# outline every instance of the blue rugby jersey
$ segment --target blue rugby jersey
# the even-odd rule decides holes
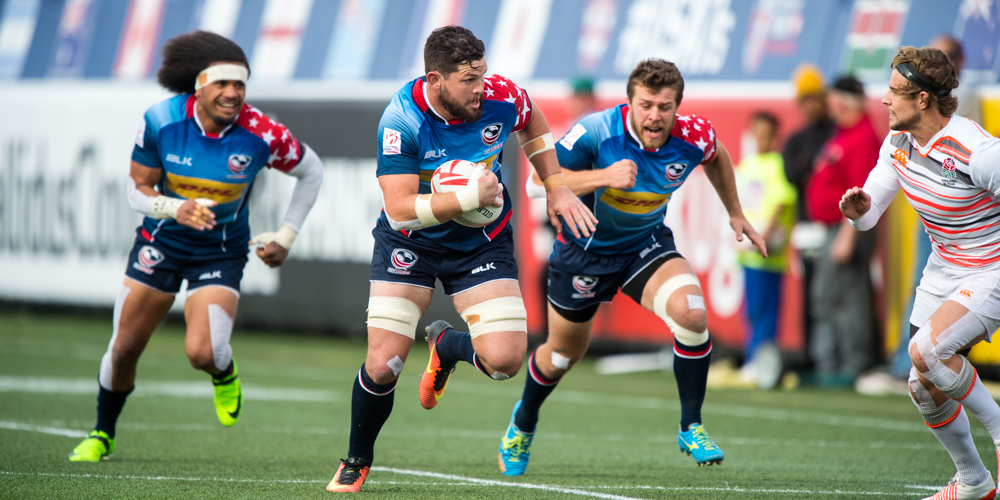
[[[669,198],[699,164],[712,161],[716,153],[714,129],[709,121],[694,115],[686,116],[677,115],[675,123],[665,144],[657,150],[644,149],[628,123],[629,108],[627,103],[583,117],[555,146],[560,166],[572,170],[603,169],[622,159],[630,159],[636,163],[638,170],[635,187],[625,190],[602,188],[580,198],[600,220],[596,231],[590,237],[574,238],[564,222],[563,238],[569,238],[585,250],[601,255],[610,255],[638,251],[647,246],[663,222]]]
[[[283,125],[269,118],[257,109],[244,103],[236,121],[216,136],[204,132],[195,115],[196,96],[192,95],[178,95],[155,104],[146,111],[133,149],[132,160],[147,167],[162,169],[162,176],[157,188],[162,195],[184,199],[207,198],[219,203],[212,210],[216,217],[216,225],[212,230],[198,231],[184,226],[171,219],[143,218],[141,233],[146,239],[196,255],[209,255],[225,253],[246,254],[250,237],[248,206],[254,178],[265,166],[287,172],[297,165],[302,155],[302,146]]]
[[[377,176],[396,174],[416,174],[420,176],[419,193],[431,193],[430,181],[434,170],[445,161],[462,160],[486,164],[500,179],[503,148],[509,133],[524,130],[531,118],[531,104],[526,92],[504,77],[497,75],[485,77],[485,84],[481,119],[471,124],[458,119],[447,123],[429,106],[424,87],[426,80],[422,77],[408,83],[395,94],[381,117],[377,135],[378,141]],[[498,219],[492,224],[483,228],[470,228],[451,221],[416,231],[402,231],[408,237],[428,240],[445,247],[463,251],[468,251],[492,240],[508,225],[512,214],[511,197],[504,185],[504,207]],[[382,228],[390,229],[384,210],[377,222]]]

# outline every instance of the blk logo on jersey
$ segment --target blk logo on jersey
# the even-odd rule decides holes
[[[166,161],[180,165],[188,166],[192,166],[192,157],[186,157],[182,158],[175,154],[167,154]]]
[[[154,273],[153,267],[162,262],[166,257],[156,248],[149,245],[145,245],[138,251],[137,262],[133,263],[133,268],[150,275]]]
[[[674,182],[680,179],[684,173],[687,167],[687,163],[673,163],[667,165],[665,169],[666,177],[670,182]]]
[[[229,156],[228,165],[230,170],[234,173],[238,174],[244,171],[250,164],[252,157],[242,154],[234,154]]]
[[[410,268],[414,266],[418,259],[418,256],[410,250],[397,248],[392,251],[391,258],[391,262],[394,268],[387,268],[387,271],[394,274],[407,275],[411,274]]]
[[[572,294],[572,298],[577,299],[589,298],[594,297],[596,293],[594,289],[599,281],[598,277],[579,275],[575,275],[572,280],[572,284],[577,293]]]
[[[503,124],[498,122],[486,126],[481,132],[481,137],[484,144],[491,146],[498,141],[501,135]]]

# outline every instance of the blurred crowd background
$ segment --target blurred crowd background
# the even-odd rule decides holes
[[[687,82],[680,112],[709,118],[737,164],[743,207],[772,250],[765,260],[735,243],[725,212],[704,174],[698,170],[670,201],[667,222],[675,231],[679,248],[702,280],[719,365],[711,382],[725,387],[779,384],[773,364],[799,370],[798,382],[873,392],[899,391],[909,363],[904,351],[913,292],[931,246],[914,211],[900,198],[874,232],[862,234],[844,225],[835,203],[846,188],[864,183],[887,131],[887,114],[880,102],[898,45],[937,46],[960,68],[959,114],[974,119],[995,135],[1000,132],[1000,6],[993,0],[505,0],[490,2],[463,0],[0,0],[0,308],[110,312],[139,217],[128,206],[123,189],[135,133],[144,109],[167,96],[153,81],[165,40],[195,29],[215,31],[241,44],[252,64],[246,100],[284,123],[324,159],[327,182],[284,268],[272,271],[252,258],[243,282],[240,326],[336,335],[363,336],[372,227],[383,202],[374,174],[377,120],[390,97],[404,82],[422,74],[422,41],[433,28],[453,23],[469,27],[486,43],[489,72],[508,76],[527,91],[559,137],[584,115],[625,101],[625,78],[638,61],[653,56],[676,62]],[[545,222],[544,205],[523,195],[523,180],[530,167],[514,145],[504,152],[504,183],[513,188],[519,261],[531,335],[544,336],[544,267],[554,234]],[[597,314],[594,349],[609,351],[650,350],[671,344],[669,330],[651,314],[620,295]],[[291,189],[291,180],[265,174],[254,187],[252,224],[263,229],[278,227]],[[984,377],[1000,378],[1000,349],[982,343],[969,356]],[[460,321],[447,301],[437,300],[424,320]]]

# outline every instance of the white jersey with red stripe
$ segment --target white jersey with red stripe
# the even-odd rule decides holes
[[[917,144],[909,132],[892,131],[886,138],[881,148],[876,166],[871,172],[863,190],[872,197],[872,213],[864,217],[869,223],[855,222],[855,226],[863,230],[870,228],[885,209],[900,188],[921,218],[932,242],[933,252],[932,262],[959,269],[980,269],[1000,266],[1000,152],[1000,141],[986,132],[976,123],[964,117],[953,115],[947,124],[923,147]]]

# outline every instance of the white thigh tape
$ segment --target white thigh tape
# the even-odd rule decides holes
[[[526,311],[521,297],[507,296],[481,302],[464,310],[460,314],[469,326],[471,338],[487,333],[507,331],[526,332]]]
[[[385,329],[411,338],[415,338],[417,323],[422,314],[420,308],[413,302],[408,299],[397,297],[371,296],[369,300],[367,325],[371,327]]]

